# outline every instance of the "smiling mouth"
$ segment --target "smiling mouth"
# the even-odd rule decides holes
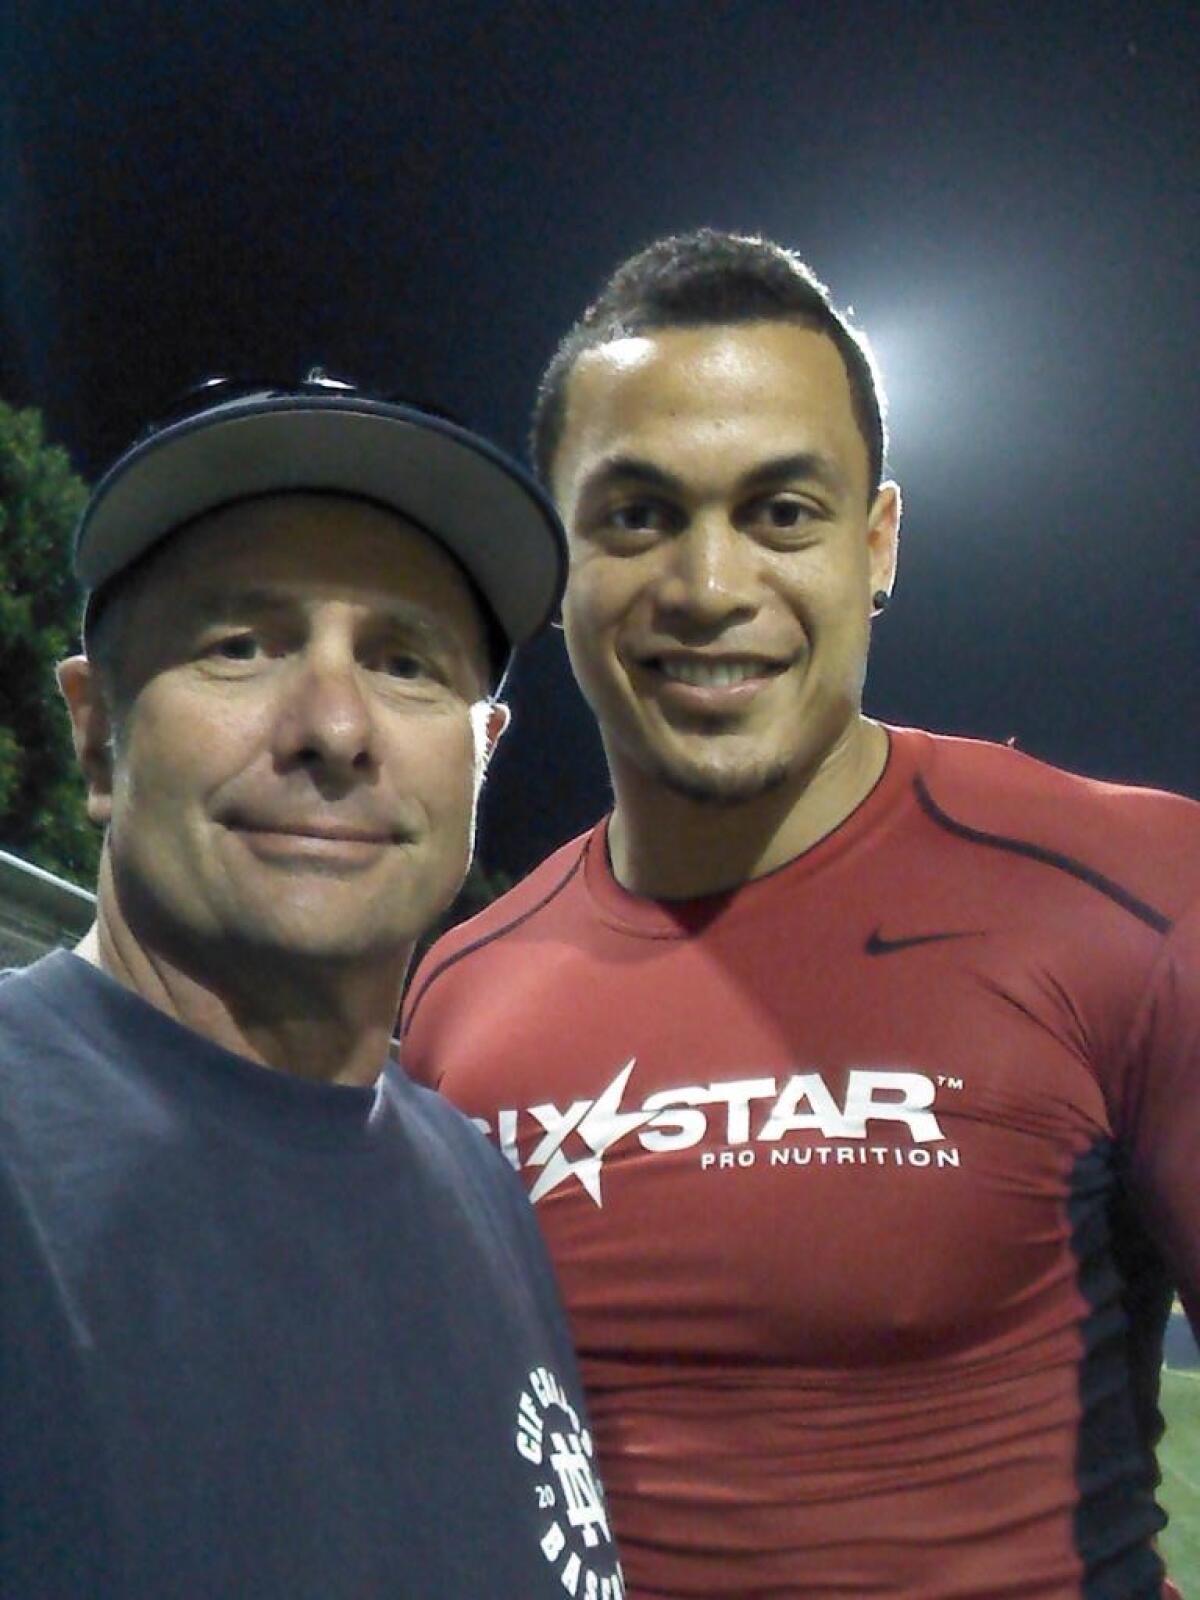
[[[399,842],[397,835],[350,827],[273,823],[253,823],[237,821],[230,825],[237,831],[266,838],[304,840],[335,845],[387,845]]]
[[[729,688],[779,675],[786,670],[786,664],[746,658],[721,660],[700,658],[657,657],[645,663],[670,681],[697,688]]]

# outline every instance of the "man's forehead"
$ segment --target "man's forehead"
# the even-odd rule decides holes
[[[345,600],[380,617],[412,626],[433,617],[459,634],[473,650],[487,631],[480,601],[456,560],[431,536],[390,508],[347,496],[304,493],[262,496],[217,508],[169,536],[154,561],[143,590],[150,605],[169,596],[170,606],[185,608],[190,619],[294,608],[317,599]]]
[[[866,452],[854,413],[848,378],[838,349],[826,334],[801,323],[780,321],[665,329],[615,340],[582,353],[571,376],[559,464],[561,485],[588,475],[602,457],[643,456],[683,440],[715,450],[732,441],[738,429],[757,436],[775,430],[771,453],[810,451],[846,455],[846,467],[867,469]]]
[[[234,575],[191,587],[187,602],[190,616],[246,619],[298,612],[319,603],[339,602],[387,620],[406,625],[421,626],[434,614],[405,588],[390,588],[372,584],[332,581],[310,582],[302,576],[273,582],[241,581]]]
[[[569,395],[594,406],[619,393],[621,404],[703,403],[708,392],[716,389],[726,404],[742,399],[765,404],[803,390],[829,404],[850,400],[849,382],[839,350],[826,333],[799,321],[783,320],[663,328],[618,338],[586,350],[579,357],[572,372]]]

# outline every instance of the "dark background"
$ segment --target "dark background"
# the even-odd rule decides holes
[[[331,0],[83,4],[5,2],[0,197],[0,396],[44,407],[50,429],[91,476],[176,389],[215,369],[280,378],[313,364],[445,404],[519,451],[536,379],[557,338],[618,259],[660,233],[706,224],[763,232],[799,249],[873,336],[892,397],[893,467],[907,491],[903,562],[895,604],[878,631],[867,705],[882,717],[1002,739],[1079,770],[1199,793],[1200,521],[1197,510],[1200,31],[1194,5],[681,3],[441,4]],[[483,851],[488,863],[516,871],[599,814],[607,795],[597,743],[554,636],[530,652],[512,685],[517,724],[494,768]]]

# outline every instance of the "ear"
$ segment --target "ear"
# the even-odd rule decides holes
[[[510,708],[504,703],[496,700],[482,700],[471,706],[470,715],[476,755],[477,789],[482,783],[483,777],[499,740],[509,725],[511,718]]]
[[[75,752],[87,789],[87,814],[92,821],[104,827],[110,819],[112,792],[112,727],[109,707],[95,666],[84,656],[75,656],[62,661],[57,668],[57,680],[70,716]]]
[[[869,592],[873,594],[882,589],[890,595],[895,582],[902,505],[899,484],[889,480],[882,484],[873,501],[868,515],[867,534],[869,565]]]
[[[500,739],[511,724],[511,709],[506,703],[498,701],[489,702],[483,733],[483,750],[485,762],[490,760]]]

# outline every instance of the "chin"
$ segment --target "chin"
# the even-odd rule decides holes
[[[249,938],[244,947],[253,952],[264,966],[269,965],[286,970],[289,964],[306,969],[328,968],[330,972],[402,958],[409,946],[409,942],[362,935],[339,935],[337,931],[266,930],[258,939]]]
[[[277,967],[293,961],[299,965],[341,968],[358,962],[369,963],[388,959],[394,952],[402,954],[415,937],[408,932],[409,917],[378,913],[378,908],[325,902],[306,897],[268,907],[239,907],[237,914],[224,920],[220,942],[238,953],[238,960],[260,961]]]
[[[736,807],[753,801],[782,789],[793,776],[791,765],[785,761],[751,763],[742,765],[677,760],[659,762],[653,774],[670,792],[699,804],[717,807]]]

